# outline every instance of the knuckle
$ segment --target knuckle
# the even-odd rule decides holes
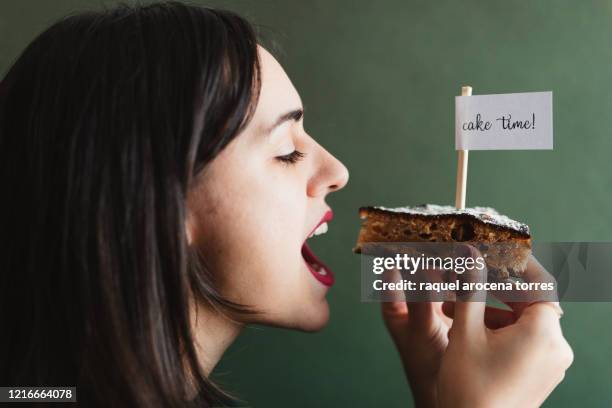
[[[565,370],[561,371],[557,378],[556,384],[559,384],[564,380],[565,376]]]
[[[573,363],[574,355],[573,351],[569,344],[563,336],[560,334],[551,338],[549,342],[547,347],[551,355],[555,360],[559,366],[563,371],[567,370],[571,365]]]
[[[574,354],[572,349],[565,339],[563,342],[564,343],[562,348],[563,362],[565,369],[569,368],[573,362],[574,360]]]

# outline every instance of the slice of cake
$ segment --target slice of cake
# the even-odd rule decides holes
[[[502,279],[512,276],[519,277],[525,269],[531,250],[531,236],[527,225],[511,219],[488,207],[473,207],[459,210],[454,207],[427,204],[417,206],[395,208],[375,207],[360,207],[361,228],[354,252],[361,253],[365,243],[397,242],[465,242],[477,248],[486,260],[490,276]]]

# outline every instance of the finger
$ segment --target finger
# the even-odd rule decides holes
[[[423,302],[421,298],[416,299],[420,301],[414,301],[406,302],[398,296],[393,296],[389,298],[389,302],[385,302],[381,305],[384,320],[391,331],[404,331],[410,328],[418,330],[427,330],[434,324],[435,316],[435,312],[432,302]],[[396,269],[386,271],[383,275],[383,279],[387,282],[399,282],[402,278],[400,272]],[[407,294],[404,298],[410,298]]]
[[[411,278],[416,285],[418,289],[412,290],[406,292],[406,300],[410,302],[439,302],[445,300],[454,299],[454,291],[449,292],[446,288],[438,290],[431,289],[431,284],[441,284],[447,282],[448,271],[441,269],[432,268],[430,269],[419,269]],[[421,288],[429,287],[428,289],[421,289]]]
[[[556,279],[538,262],[536,258],[530,255],[525,271],[521,275],[522,279],[527,283],[547,283],[552,284],[555,289],[551,291],[539,289],[526,290],[514,289],[506,291],[496,291],[492,292],[493,296],[507,305],[519,316],[527,306],[540,302],[547,303],[556,310],[559,315],[564,314],[559,304],[556,289]],[[507,282],[514,284],[511,279],[504,279],[499,282]]]
[[[408,308],[405,302],[381,302],[381,311],[385,322],[391,322],[395,324],[398,322],[407,322],[408,318]]]
[[[384,322],[394,342],[401,343],[408,332],[408,309],[405,302],[383,302],[381,305],[381,310]]]
[[[443,303],[445,302],[435,302],[433,303],[434,307],[434,312],[438,319],[440,319],[444,325],[445,326],[449,328],[452,326],[453,319],[446,315],[443,310]]]
[[[434,324],[435,320],[435,310],[434,303],[430,302],[407,302],[407,306],[410,314],[409,325],[414,328],[418,330],[425,330],[429,328]]]
[[[512,289],[508,290],[504,289],[494,290],[490,290],[489,293],[495,298],[504,304],[510,307],[513,312],[518,316],[522,313],[523,309],[532,303],[529,298],[529,294],[525,291],[519,290],[514,288],[514,281],[509,278],[501,279],[503,278],[493,278],[497,282],[511,285]]]
[[[522,276],[526,282],[531,282],[552,283],[555,291],[540,291],[536,293],[537,299],[530,303],[538,302],[546,304],[554,309],[560,317],[563,315],[563,311],[560,305],[557,290],[557,284],[556,280],[539,262],[533,255],[530,255],[528,260],[527,267]]]
[[[454,275],[454,272],[442,269],[433,268],[425,270],[426,275],[429,282],[442,284],[445,283],[449,283]],[[437,302],[441,302],[447,300],[455,300],[455,292],[446,288],[446,285],[442,290],[438,291],[431,296],[432,300]]]
[[[388,302],[399,302],[403,303],[406,299],[405,295],[403,291],[395,290],[388,290],[383,292],[381,300]],[[399,283],[402,279],[402,275],[398,269],[393,268],[385,271],[381,276],[383,282],[388,283]]]
[[[484,329],[484,320],[486,293],[484,291],[484,300],[482,291],[474,290],[461,290],[457,295],[457,300],[454,306],[454,320],[453,327],[463,328],[469,330],[479,330]],[[487,275],[486,267],[481,270],[476,269],[472,269],[461,274],[456,274],[462,288],[469,287],[470,284],[482,283],[486,283]],[[463,244],[460,249],[463,256],[475,259],[481,256],[479,251],[475,248],[469,245]]]
[[[537,321],[538,324],[549,325],[548,327],[553,327],[560,330],[560,325],[559,321],[561,316],[556,306],[549,302],[536,302],[525,307],[522,314],[520,315],[518,320],[525,320],[529,319]]]
[[[486,327],[493,330],[508,326],[516,322],[517,320],[517,315],[513,312],[509,310],[505,310],[489,306],[486,306],[484,316],[484,320]],[[455,312],[455,304],[452,302],[443,302],[442,309],[445,315],[451,318],[454,318]]]
[[[558,302],[536,301],[529,301],[525,302],[503,302],[508,305],[517,316],[521,316],[527,308],[531,306],[536,304],[540,304],[550,308],[555,311],[558,318],[562,317],[564,313]]]

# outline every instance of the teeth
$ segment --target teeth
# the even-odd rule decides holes
[[[327,271],[320,265],[316,265],[315,268],[316,270],[319,274],[324,276],[327,275]]]
[[[327,232],[328,230],[328,225],[325,221],[325,223],[323,223],[313,231],[313,233],[307,238],[310,238],[314,236],[323,234]]]
[[[314,231],[314,235],[320,235],[326,233],[328,230],[328,225],[327,223],[323,223]]]

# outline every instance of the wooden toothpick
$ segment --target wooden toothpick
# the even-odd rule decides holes
[[[457,169],[456,190],[455,205],[457,209],[465,209],[466,198],[467,178],[469,150],[458,150],[458,164]],[[472,86],[463,86],[461,89],[461,96],[472,96]]]

